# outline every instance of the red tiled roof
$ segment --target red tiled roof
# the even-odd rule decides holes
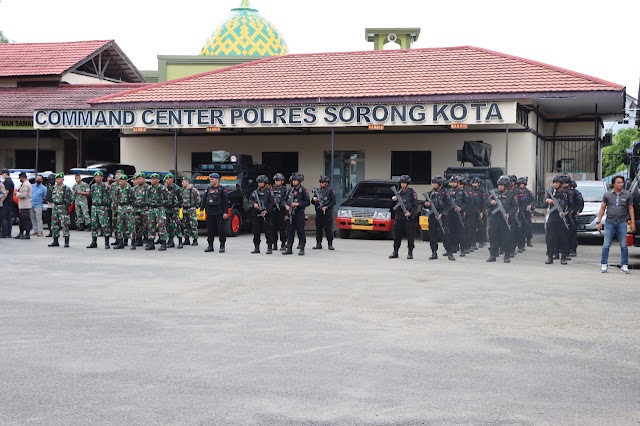
[[[84,85],[65,85],[49,87],[0,88],[0,117],[9,118],[15,117],[20,118],[33,117],[34,110],[39,109],[86,109],[91,108],[87,100],[97,97],[109,95],[131,89],[145,86],[145,84],[124,84]]]
[[[150,86],[119,94],[91,100],[91,104],[141,103],[232,103],[236,101],[293,100],[321,101],[330,99],[361,98],[434,97],[448,95],[501,94],[591,91],[624,91],[623,86],[557,67],[530,60],[471,46],[461,47],[376,51],[304,54],[295,54],[256,61]]]
[[[16,43],[0,44],[0,77],[60,75],[76,65],[112,40],[93,41],[46,43]]]

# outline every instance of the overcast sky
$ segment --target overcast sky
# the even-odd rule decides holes
[[[539,0],[535,1],[494,0],[476,1],[469,0],[447,1],[425,0],[385,1],[375,0],[252,0],[252,5],[273,23],[285,37],[291,53],[361,50],[373,49],[364,39],[364,27],[422,27],[422,32],[415,47],[436,47],[473,45],[544,62],[594,76],[626,86],[628,94],[637,97],[640,72],[639,38],[632,37],[640,23],[640,1]],[[196,55],[213,30],[228,17],[231,9],[239,4],[241,0],[183,0],[179,1],[115,0],[104,2],[81,0],[3,0],[0,4],[0,28],[9,39],[18,42],[39,42],[114,39],[140,70],[157,69],[157,55]]]

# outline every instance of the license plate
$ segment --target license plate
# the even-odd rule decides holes
[[[354,223],[355,225],[364,226],[370,225],[369,221],[367,220],[355,220]]]
[[[585,231],[586,229],[586,225],[578,225],[578,231]]]

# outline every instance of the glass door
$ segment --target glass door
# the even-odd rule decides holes
[[[365,151],[334,151],[333,162],[333,170],[331,170],[331,152],[325,150],[325,174],[330,177],[331,181],[330,185],[333,187],[336,193],[337,203],[334,211],[337,211],[337,207],[345,200],[358,182],[364,179],[365,173]]]

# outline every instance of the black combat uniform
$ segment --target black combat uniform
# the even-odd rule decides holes
[[[459,189],[454,190],[450,188],[447,192],[447,197],[451,200],[453,207],[452,211],[447,217],[447,223],[449,231],[447,234],[448,245],[447,254],[458,252],[462,243],[463,236],[462,233],[464,228],[464,224],[462,216],[462,211],[458,212],[454,211],[456,206],[462,208],[461,204],[463,195]]]
[[[473,188],[474,196],[476,200],[478,208],[477,213],[476,219],[475,233],[475,237],[474,241],[477,243],[479,248],[485,247],[487,232],[487,216],[488,212],[486,208],[486,202],[488,195],[480,186],[476,188]],[[481,183],[479,179],[478,179],[477,183]]]
[[[429,220],[429,236],[432,255],[429,259],[434,260],[438,258],[437,254],[438,248],[438,240],[442,241],[446,251],[449,255],[449,260],[455,260],[450,250],[446,236],[449,231],[447,218],[451,213],[452,205],[447,196],[447,192],[441,186],[439,190],[431,190],[429,196],[436,209],[441,216],[442,227],[436,216],[434,209],[429,206],[430,211]]]
[[[398,197],[404,204],[405,208],[411,215],[406,217],[403,210],[399,205],[395,206],[395,217],[393,227],[394,239],[393,252],[390,258],[397,258],[402,238],[406,236],[408,249],[408,259],[412,259],[415,245],[415,222],[418,211],[417,194],[412,188],[408,187],[405,189],[400,189]],[[402,176],[400,182],[406,182],[410,185],[411,179],[407,176]]]
[[[282,254],[292,254],[292,251],[295,234],[298,236],[300,250],[299,255],[304,255],[304,251],[306,243],[305,228],[305,208],[310,205],[310,199],[309,192],[301,184],[304,178],[302,175],[295,173],[292,180],[297,180],[301,183],[296,187],[289,188],[285,202],[289,209],[287,216],[289,220],[287,248]],[[291,205],[296,202],[300,204],[296,208]]]
[[[490,256],[487,260],[489,263],[495,261],[500,250],[504,250],[504,262],[509,264],[514,245],[512,230],[508,230],[510,225],[513,229],[512,221],[518,209],[518,201],[513,191],[507,189],[501,192],[496,190],[487,200],[486,204],[488,212],[489,233],[490,245],[489,250]],[[506,218],[503,215],[499,205],[501,203],[505,213],[509,216],[508,227]],[[501,183],[499,180],[498,185],[503,184],[508,188],[509,182]],[[490,203],[495,199],[497,204],[495,206]]]
[[[207,215],[206,219],[207,231],[208,247],[205,251],[209,252],[213,251],[213,245],[216,233],[220,241],[220,248],[219,250],[222,254],[225,250],[227,221],[222,216],[228,213],[229,207],[229,199],[227,190],[223,186],[219,185],[215,187],[209,185],[203,194],[201,205],[201,210],[205,210]]]
[[[316,208],[315,224],[316,226],[316,240],[317,244],[314,249],[322,249],[323,229],[327,240],[329,250],[333,250],[333,209],[336,204],[336,195],[334,190],[327,186],[326,188],[317,188],[318,199],[317,203],[312,201]],[[330,180],[323,175],[320,181],[322,183],[325,177],[327,182]],[[326,212],[323,212],[323,207],[326,207]]]
[[[261,235],[264,232],[267,243],[267,254],[271,254],[274,241],[273,226],[271,216],[274,210],[274,195],[271,189],[266,186],[262,188],[258,187],[252,194],[250,198],[250,202],[256,213],[253,223],[253,240],[255,248],[252,252],[253,254],[260,253]],[[258,204],[262,206],[263,210],[256,209],[254,204]]]
[[[546,202],[549,207],[549,214],[546,225],[547,243],[547,259],[544,263],[549,264],[553,263],[553,258],[555,251],[560,254],[562,264],[566,264],[569,251],[569,241],[570,233],[567,225],[569,219],[565,217],[567,223],[560,217],[560,213],[557,206],[550,204],[547,200],[552,200],[550,194],[546,193]],[[573,207],[572,199],[568,191],[565,191],[561,186],[554,191],[550,189],[548,191],[553,193],[554,197],[558,201],[561,212],[570,212]],[[562,177],[556,177],[553,181],[562,183]]]
[[[285,185],[278,187],[273,185],[272,189],[274,194],[274,209],[271,215],[271,219],[273,227],[274,237],[274,249],[277,249],[277,242],[279,237],[282,252],[286,249],[287,235],[287,230],[288,222],[285,221],[286,211],[284,207],[287,193],[287,189]]]
[[[578,240],[577,235],[579,223],[579,214],[584,208],[584,199],[580,191],[576,190],[576,181],[571,181],[570,190],[570,197],[573,202],[573,208],[571,209],[570,220],[570,229],[571,231],[569,245],[569,255],[573,257],[577,256],[577,252]]]

